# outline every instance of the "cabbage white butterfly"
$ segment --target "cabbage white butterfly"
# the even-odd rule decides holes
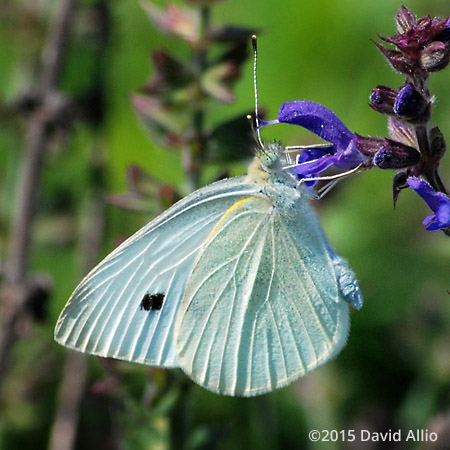
[[[298,189],[296,179],[284,169],[284,149],[279,143],[270,143],[260,150],[247,176],[218,181],[189,195],[152,221],[121,245],[88,274],[73,293],[56,324],[55,338],[59,343],[79,351],[161,367],[181,367],[194,381],[212,391],[223,394],[249,396],[261,394],[285,385],[323,364],[337,354],[346,343],[349,326],[348,303],[359,309],[362,305],[362,299],[356,279],[346,264],[331,248],[303,189]]]
[[[87,275],[76,289],[59,317],[55,332],[56,341],[74,350],[165,368],[181,367],[196,383],[214,392],[227,395],[254,396],[282,387],[320,366],[338,354],[346,343],[349,327],[348,303],[359,310],[363,302],[357,281],[345,262],[332,249],[308,201],[308,194],[298,183],[294,174],[284,169],[287,164],[285,150],[280,143],[263,144],[249,170],[248,175],[219,181],[198,190],[178,202],[123,243]]]

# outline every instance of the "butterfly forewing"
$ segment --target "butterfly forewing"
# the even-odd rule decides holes
[[[242,199],[230,209],[218,223],[198,255],[187,284],[176,322],[177,344],[181,366],[196,382],[213,391],[225,394],[250,396],[270,391],[287,383],[324,363],[343,347],[348,331],[348,307],[340,297],[331,260],[313,212],[304,199],[294,208],[282,208],[269,196],[260,195]]]
[[[191,268],[200,249],[224,213],[241,198],[254,193],[256,188],[254,184],[245,184],[241,177],[215,183],[197,191],[179,202],[127,240],[87,275],[74,292],[59,318],[55,332],[55,339],[61,344],[84,352],[158,366],[171,367],[179,365],[174,343],[174,320]],[[144,308],[146,298],[162,298],[161,308]]]

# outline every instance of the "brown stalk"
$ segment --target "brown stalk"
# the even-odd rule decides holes
[[[58,92],[58,86],[76,4],[78,0],[60,0],[59,8],[50,26],[43,54],[39,94],[40,105],[30,116],[26,130],[24,158],[16,201],[16,207],[11,234],[10,252],[6,267],[5,282],[2,291],[2,321],[0,331],[0,388],[2,384],[7,370],[9,356],[17,337],[17,325],[23,313],[27,300],[28,267],[32,237],[32,227],[37,207],[37,197],[42,169],[49,138],[49,126],[61,111],[64,102],[61,102],[62,97]]]

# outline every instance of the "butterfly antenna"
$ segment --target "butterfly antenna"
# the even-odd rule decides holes
[[[253,76],[254,86],[255,108],[255,117],[256,129],[255,134],[256,132],[257,141],[263,150],[264,146],[261,139],[259,127],[258,99],[257,78],[257,38],[254,34],[251,39],[252,40],[252,44],[254,56],[254,71]]]

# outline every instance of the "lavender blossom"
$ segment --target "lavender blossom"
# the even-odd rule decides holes
[[[428,231],[442,230],[450,227],[450,198],[442,192],[436,192],[429,183],[422,179],[417,177],[410,177],[407,181],[408,185],[414,190],[423,198],[434,214],[426,217],[423,223]]]
[[[332,166],[345,171],[350,170],[371,159],[359,151],[355,143],[356,135],[349,131],[342,121],[329,109],[317,103],[309,101],[293,101],[282,104],[276,120],[270,121],[261,121],[261,126],[284,123],[302,126],[333,145],[326,148],[311,148],[303,152],[298,161],[298,165],[292,169],[302,178],[314,178]]]

